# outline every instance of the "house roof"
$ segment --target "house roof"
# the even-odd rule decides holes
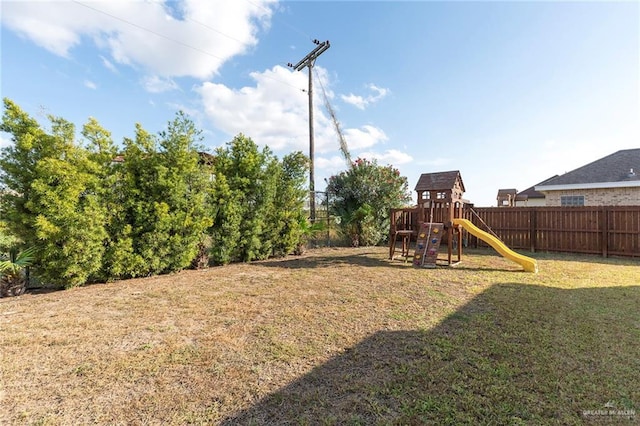
[[[498,197],[508,195],[514,195],[517,193],[517,189],[513,188],[509,188],[511,189],[499,189],[497,195]]]
[[[199,163],[201,164],[210,165],[214,164],[215,156],[209,153],[205,152],[199,152],[201,151],[198,152],[199,158]]]
[[[640,148],[634,149],[621,150],[574,170],[552,179],[538,186],[578,185],[585,184],[614,183],[633,182],[640,181]]]
[[[455,170],[453,171],[431,173],[426,173],[421,175],[416,185],[415,190],[417,191],[438,190],[451,190],[455,187],[456,180],[459,180],[462,192],[466,192],[464,186],[459,170]]]
[[[519,201],[530,199],[541,198],[545,198],[545,194],[535,190],[535,186],[543,185],[560,175],[555,175],[543,181],[520,192],[516,196],[516,200]]]

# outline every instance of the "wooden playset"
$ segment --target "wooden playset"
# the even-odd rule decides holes
[[[434,268],[440,264],[452,266],[461,262],[463,243],[463,229],[492,246],[499,254],[523,266],[524,270],[530,272],[537,272],[537,263],[534,259],[518,254],[507,247],[498,237],[480,229],[463,217],[465,202],[462,197],[465,191],[464,185],[459,170],[444,172],[421,174],[415,189],[417,196],[417,207],[412,209],[395,209],[391,211],[391,223],[389,239],[389,258],[394,260],[397,243],[401,241],[402,255],[407,261],[411,257],[413,265],[417,267]],[[443,259],[438,258],[440,245],[447,243],[447,257]],[[413,255],[410,254],[411,241],[415,239],[415,249]],[[457,256],[454,261],[454,248]]]
[[[460,171],[452,171],[421,174],[415,189],[417,193],[417,209],[392,212],[392,218],[390,241],[390,258],[394,259],[396,247],[398,241],[402,242],[402,256],[409,258],[411,241],[415,239],[415,248],[412,261],[414,265],[429,268],[434,268],[439,260],[438,255],[440,246],[443,242],[447,244],[447,252],[446,265],[453,265],[461,261],[462,251],[462,233],[459,225],[454,224],[454,219],[462,217],[464,200],[461,198],[465,191]],[[458,258],[454,261],[454,247]]]

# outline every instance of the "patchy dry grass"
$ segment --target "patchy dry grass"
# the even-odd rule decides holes
[[[0,300],[0,424],[533,424],[634,423],[639,418],[619,415],[640,411],[640,262],[583,256],[537,255],[541,272],[537,275],[520,272],[520,267],[488,251],[470,250],[457,268],[415,269],[408,263],[386,260],[385,248],[314,250],[304,257],[236,265],[176,274]]]

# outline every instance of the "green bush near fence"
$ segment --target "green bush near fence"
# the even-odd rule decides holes
[[[75,126],[61,117],[49,116],[50,129],[45,129],[11,100],[4,98],[4,111],[0,128],[11,135],[13,143],[0,152],[0,186],[3,190],[0,205],[3,221],[2,241],[14,237],[23,247],[36,247],[33,272],[42,283],[63,287],[72,287],[95,281],[103,281],[179,271],[194,264],[221,264],[285,255],[292,252],[304,238],[302,221],[306,220],[304,177],[308,166],[306,156],[295,151],[280,160],[267,148],[261,150],[250,138],[240,135],[211,155],[202,153],[200,132],[189,118],[179,111],[165,130],[154,136],[136,124],[134,138],[124,138],[124,150],[118,149],[107,130],[92,118],[82,127],[81,138],[77,138]]]

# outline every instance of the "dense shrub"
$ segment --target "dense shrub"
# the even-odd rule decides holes
[[[297,249],[299,245],[306,242],[308,226],[307,217],[304,207],[304,203],[307,196],[307,191],[305,185],[309,162],[307,157],[300,152],[295,152],[284,157],[278,171],[275,204],[268,222],[276,225],[272,233],[274,255],[279,256],[286,255]]]
[[[107,280],[171,272],[206,262],[207,253],[213,263],[222,264],[288,254],[299,244],[306,219],[303,208],[305,196],[304,179],[308,160],[299,152],[288,155],[280,162],[267,147],[261,150],[252,140],[240,134],[225,146],[218,149],[215,157],[199,152],[200,132],[181,111],[156,137],[137,124],[134,139],[125,138],[122,151],[118,152],[109,132],[101,127],[95,119],[89,119],[81,131],[82,140],[76,141],[75,126],[61,118],[50,116],[51,131],[47,131],[10,100],[4,99],[5,109],[0,130],[11,133],[13,144],[3,149],[0,158],[0,209],[3,221],[0,242],[19,241],[25,246],[37,247],[33,262],[36,274],[42,283],[71,287],[97,280]]]
[[[111,278],[134,277],[176,271],[189,267],[199,251],[200,246],[212,221],[209,216],[208,203],[209,180],[205,167],[200,165],[198,151],[199,133],[192,122],[179,112],[174,121],[170,122],[167,130],[154,137],[138,124],[135,139],[125,139],[124,162],[113,165],[112,191],[108,201],[111,214],[108,228],[110,237],[105,264],[106,275]]]
[[[327,190],[331,198],[330,212],[340,218],[340,227],[354,246],[379,244],[387,238],[389,227],[389,209],[405,206],[411,199],[406,177],[400,175],[399,171],[391,166],[379,166],[375,160],[357,159],[349,169],[331,177],[328,182]]]
[[[4,149],[0,158],[0,166],[4,172],[0,176],[3,185],[12,190],[2,197],[2,216],[9,230],[27,245],[37,247],[36,260],[38,275],[46,282],[67,287],[83,284],[100,269],[106,236],[105,225],[106,212],[99,199],[99,165],[90,158],[87,151],[75,143],[74,136],[74,125],[61,118],[50,116],[51,132],[46,132],[13,102],[5,99],[5,111],[0,129],[13,135],[13,145]]]
[[[224,264],[234,261],[250,261],[256,259],[262,259],[275,255],[283,255],[291,252],[300,239],[299,222],[304,217],[303,208],[305,194],[302,177],[307,169],[307,159],[300,153],[294,153],[286,156],[281,163],[268,148],[260,149],[251,139],[240,134],[225,146],[216,150],[214,166],[216,172],[213,191],[214,221],[211,233],[212,241],[211,257],[214,263]]]

